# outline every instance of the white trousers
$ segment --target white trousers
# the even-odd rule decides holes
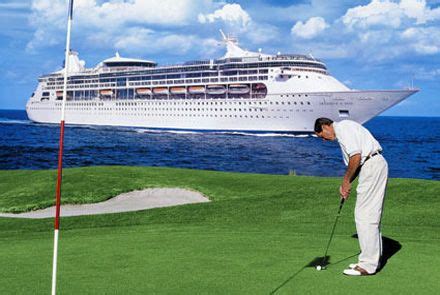
[[[357,197],[355,209],[355,220],[359,243],[361,251],[358,260],[358,265],[364,269],[369,273],[375,273],[379,265],[379,261],[382,254],[382,238],[380,230],[380,226],[384,200],[388,176],[388,164],[382,155],[376,155],[365,162],[361,169],[359,176],[359,180],[357,188]]]

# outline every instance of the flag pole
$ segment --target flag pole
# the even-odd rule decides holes
[[[58,163],[58,167],[56,189],[56,207],[54,227],[54,237],[53,260],[52,283],[52,290],[51,294],[55,295],[56,293],[57,264],[58,252],[59,228],[60,210],[61,192],[63,159],[64,137],[65,113],[65,106],[67,98],[67,80],[69,67],[70,43],[70,39],[71,27],[73,12],[73,0],[69,0],[68,12],[67,31],[66,41],[65,58],[64,74],[63,93],[63,97],[61,110],[60,131],[59,146]]]

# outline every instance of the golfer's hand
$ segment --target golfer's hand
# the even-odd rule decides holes
[[[351,188],[351,184],[352,183],[343,181],[341,186],[340,187],[340,196],[345,199],[349,199],[348,198],[350,194]]]

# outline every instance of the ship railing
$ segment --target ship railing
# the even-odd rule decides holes
[[[112,82],[110,83],[106,83],[80,84],[68,84],[67,86],[68,90],[91,90],[96,89],[115,88],[117,85],[117,83]],[[43,90],[61,90],[62,86],[63,85],[57,85],[59,86],[54,85],[56,86],[51,86],[43,87]]]
[[[188,79],[183,79],[169,80],[171,79],[158,80],[134,81],[128,81],[128,87],[142,87],[146,86],[151,87],[156,87],[166,85],[184,85],[205,84],[216,83],[239,82],[254,81],[263,80],[267,80],[267,74],[261,74],[259,75],[246,76],[242,75],[238,76],[239,75],[230,76],[226,77],[224,76],[205,78],[196,79],[192,78]]]
[[[288,60],[301,61],[316,62],[324,64],[321,60],[304,55],[284,54],[280,54],[278,55],[262,56],[264,55],[250,57],[230,58],[220,59],[214,60],[215,64],[233,63],[242,62],[266,61]]]
[[[154,67],[135,66],[128,66],[130,67],[124,66],[120,66],[122,67],[102,67],[94,69],[94,71],[101,73],[119,72],[124,71],[135,71],[149,69]]]

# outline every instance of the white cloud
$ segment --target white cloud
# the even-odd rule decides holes
[[[327,28],[330,27],[322,17],[312,17],[304,23],[302,21],[298,21],[291,29],[291,33],[299,37],[306,39],[310,39],[315,37],[318,35]]]
[[[106,33],[90,35],[87,41],[90,43],[96,43],[105,48],[113,47],[114,49],[119,50],[124,54],[128,54],[137,56],[142,55],[166,54],[168,56],[175,56],[187,54],[191,52],[203,57],[211,57],[219,50],[218,41],[210,38],[202,38],[195,35],[189,34],[184,35],[167,32],[160,32],[140,27],[133,27],[126,30],[124,34],[116,35],[109,39]]]
[[[63,40],[63,36],[59,32],[66,23],[66,4],[62,1],[40,0],[34,0],[31,7],[32,13],[29,19],[30,25],[35,28],[32,40],[28,42],[26,49],[31,52],[41,47],[51,46],[56,44]]]
[[[402,0],[398,3],[387,0],[372,0],[369,4],[348,9],[346,13],[342,18],[342,22],[350,29],[366,29],[372,27],[384,27],[399,28],[404,21],[409,20],[415,21],[418,24],[423,24],[429,21],[440,19],[440,8],[431,9],[427,5],[425,0]]]
[[[109,40],[109,42],[113,43],[115,48],[120,50],[124,50],[130,52],[140,48],[144,49],[157,48],[150,43],[155,40],[153,40],[154,35],[154,31],[150,29],[142,28],[131,28],[125,32],[125,34],[117,36],[113,40]],[[105,35],[101,37],[105,37]]]
[[[156,25],[167,27],[183,27],[197,17],[197,12],[212,6],[212,0],[163,0],[159,1],[151,0],[124,0],[105,2],[93,0],[76,0],[74,3],[74,25],[73,34],[80,34],[84,35],[91,34],[107,34],[109,39],[121,33],[128,28],[140,25]],[[65,0],[33,0],[31,8],[32,14],[29,18],[30,25],[35,28],[34,38],[28,44],[27,49],[32,50],[62,42],[60,41],[64,40],[64,33],[66,24],[67,4]],[[48,43],[43,41],[46,39],[51,41]]]
[[[280,38],[278,28],[275,26],[268,24],[258,24],[252,21],[246,34],[246,37],[251,43],[256,44],[262,44],[279,39]]]
[[[192,9],[201,1],[181,0],[177,1],[171,0],[163,0],[159,1],[149,0],[117,1],[105,2],[100,5],[94,0],[78,0],[76,5],[78,16],[84,23],[92,22],[92,24],[107,25],[113,26],[116,24],[123,24],[129,22],[133,22],[149,24],[166,24],[183,25],[194,15]]]
[[[221,20],[223,30],[228,33],[232,33],[247,41],[252,44],[263,44],[274,40],[279,37],[278,27],[267,23],[256,23],[251,17],[239,4],[233,4],[225,4],[220,8],[211,13],[198,15],[198,22],[204,24],[210,24]]]
[[[208,14],[198,14],[198,21],[201,23],[212,23],[218,20],[225,21],[223,22],[233,23],[241,25],[241,27],[246,28],[249,24],[251,22],[251,18],[248,13],[244,10],[242,8],[239,4],[225,4],[222,8],[217,10],[212,13]]]
[[[402,0],[399,5],[399,7],[406,16],[410,18],[416,19],[417,23],[425,23],[430,17],[431,12],[426,6],[426,1],[422,0]]]
[[[262,46],[268,52],[311,52],[317,57],[341,59],[351,57],[365,58],[372,63],[412,54],[420,56],[440,53],[440,39],[438,25],[440,18],[440,8],[429,7],[425,0],[403,0],[399,1],[373,0],[368,4],[341,10],[341,4],[335,4],[338,8],[332,12],[333,17],[322,14],[320,18],[315,16],[302,21],[293,22],[290,32],[295,39],[301,38],[301,42],[291,42],[292,38],[283,38],[288,28],[277,27],[276,14],[269,23],[269,18],[257,21],[247,11],[255,12],[260,4],[244,8],[239,4],[222,2],[222,0],[155,0],[116,0],[105,2],[101,0],[76,0],[72,33],[73,47],[79,49],[78,40],[88,48],[119,49],[125,53],[144,54],[190,55],[206,56],[206,52],[217,53],[223,48],[218,45],[216,28],[220,26],[227,32],[237,35],[245,48],[255,49]],[[34,30],[34,34],[27,47],[30,51],[50,46],[61,45],[65,42],[66,0],[32,0],[30,23]],[[311,0],[307,7],[324,3],[324,0]],[[339,18],[334,14],[339,11]]]
[[[293,43],[294,47],[303,50],[313,50],[313,54],[318,57],[329,58],[355,58],[367,64],[380,64],[398,58],[407,56],[411,58],[432,55],[440,53],[440,31],[436,17],[439,9],[427,6],[426,1],[408,0],[402,0],[398,2],[373,0],[367,5],[350,8],[338,19],[326,26],[324,19],[307,28],[310,18],[306,23],[298,22],[292,27],[291,32],[293,36],[302,36],[302,41]],[[322,27],[326,30],[324,34],[320,34]],[[319,34],[321,38],[312,39]]]
[[[380,25],[381,26],[388,26],[394,28],[400,27],[401,22],[402,12],[399,8],[398,4],[393,2],[387,1],[374,0],[367,5],[363,6],[359,6],[352,8],[348,9],[346,13],[342,18],[343,23],[350,28],[358,28],[365,29],[369,27]]]
[[[352,6],[354,1],[344,0],[335,1],[323,0],[310,0],[306,1],[253,1],[249,3],[256,3],[256,5],[248,5],[247,10],[254,21],[274,24],[277,23],[289,23],[299,21],[305,21],[310,18],[318,15],[328,20],[337,18],[347,10],[347,8]]]
[[[408,45],[412,48],[418,53],[425,55],[435,54],[440,52],[440,32],[439,28],[435,27],[427,27],[423,28],[415,27],[411,27],[402,32],[401,36],[403,40],[408,42]]]

